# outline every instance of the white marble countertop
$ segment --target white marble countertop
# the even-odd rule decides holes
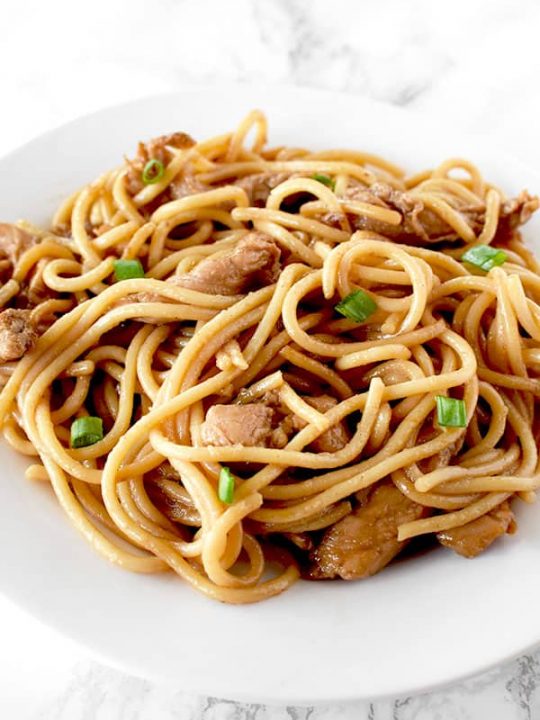
[[[529,163],[540,160],[540,146],[536,138],[540,115],[537,86],[540,64],[540,5],[534,0],[454,0],[449,4],[424,0],[331,0],[100,0],[85,5],[64,0],[2,0],[3,31],[0,46],[0,76],[2,92],[0,154],[51,127],[109,104],[175,89],[186,84],[243,81],[285,82],[350,91],[434,115],[450,116],[455,127],[495,136],[499,145]],[[304,708],[250,705],[192,695],[179,678],[178,687],[163,686],[110,669],[0,597],[0,717],[18,720],[173,720],[353,720],[533,720],[540,717],[540,651],[459,685],[425,695],[365,703]]]

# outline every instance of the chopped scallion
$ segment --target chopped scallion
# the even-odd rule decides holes
[[[131,279],[143,278],[145,274],[143,267],[140,261],[136,259],[122,259],[114,261],[114,272],[115,280],[119,281]]]
[[[335,190],[335,182],[332,178],[327,175],[323,174],[315,173],[312,177],[312,179],[316,180],[321,183],[328,187],[332,190]]]
[[[439,426],[448,427],[466,427],[467,423],[466,416],[466,408],[463,400],[442,396],[436,396],[437,412],[437,418]]]
[[[507,259],[506,253],[502,250],[486,245],[478,245],[469,249],[461,256],[461,260],[468,263],[481,270],[487,272],[493,268],[502,265]]]
[[[377,305],[371,296],[362,290],[356,290],[341,300],[335,307],[336,311],[344,316],[357,322],[363,322],[369,318],[377,309]]]
[[[165,170],[164,164],[160,161],[156,159],[150,159],[146,164],[142,172],[142,180],[145,185],[153,184],[159,181],[163,177]]]
[[[72,448],[79,448],[92,445],[103,439],[103,423],[101,417],[89,416],[85,416],[75,419],[71,425],[70,438]]]
[[[222,466],[219,477],[218,492],[219,499],[226,504],[232,504],[234,496],[235,483],[234,478],[230,470],[227,466]]]

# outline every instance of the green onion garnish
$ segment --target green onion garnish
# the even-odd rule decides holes
[[[487,245],[479,245],[469,249],[461,256],[461,260],[468,263],[485,272],[489,271],[493,268],[501,265],[507,260],[507,256],[505,252]]]
[[[131,279],[143,278],[145,274],[143,267],[140,261],[136,259],[122,259],[114,261],[114,275],[116,281],[121,281]]]
[[[437,414],[438,425],[445,427],[466,427],[467,423],[466,418],[466,408],[463,400],[442,396],[436,396]]]
[[[357,322],[362,322],[369,318],[377,309],[377,305],[370,295],[362,290],[357,290],[348,295],[335,306],[336,311],[344,316]]]
[[[234,496],[235,483],[234,478],[230,470],[227,466],[222,466],[219,477],[218,492],[219,499],[226,504],[232,504]]]
[[[88,446],[96,443],[103,439],[103,422],[100,417],[90,416],[83,416],[74,420],[71,426],[71,435],[70,439],[72,448],[79,448]]]
[[[333,190],[335,190],[335,181],[327,175],[323,174],[316,173],[312,175],[312,179],[313,179],[323,184]]]
[[[150,159],[146,164],[142,172],[142,180],[145,185],[153,184],[157,182],[162,178],[165,171],[164,164],[160,161],[156,159]]]

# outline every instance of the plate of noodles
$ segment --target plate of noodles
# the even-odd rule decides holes
[[[537,208],[540,177],[486,141],[454,137],[446,124],[349,96],[294,88],[225,87],[189,90],[108,109],[48,133],[0,160],[5,183],[0,198],[0,419],[3,430],[0,540],[4,549],[0,590],[106,660],[135,673],[177,683],[187,690],[237,698],[309,703],[415,692],[470,675],[513,656],[540,641],[539,512],[537,507],[540,374],[540,276]]]

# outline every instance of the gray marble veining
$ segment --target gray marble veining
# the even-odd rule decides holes
[[[507,720],[532,720],[540,715],[540,660],[535,655],[525,655],[512,663],[456,686],[428,694],[391,700],[358,703],[325,705],[313,707],[273,706],[240,703],[211,697],[197,697],[176,688],[157,685],[148,681],[132,677],[93,662],[84,661],[74,666],[70,681],[57,697],[33,717],[43,720],[106,720],[117,718],[124,720],[142,720],[148,718],[194,720],[464,720],[485,718]]]

